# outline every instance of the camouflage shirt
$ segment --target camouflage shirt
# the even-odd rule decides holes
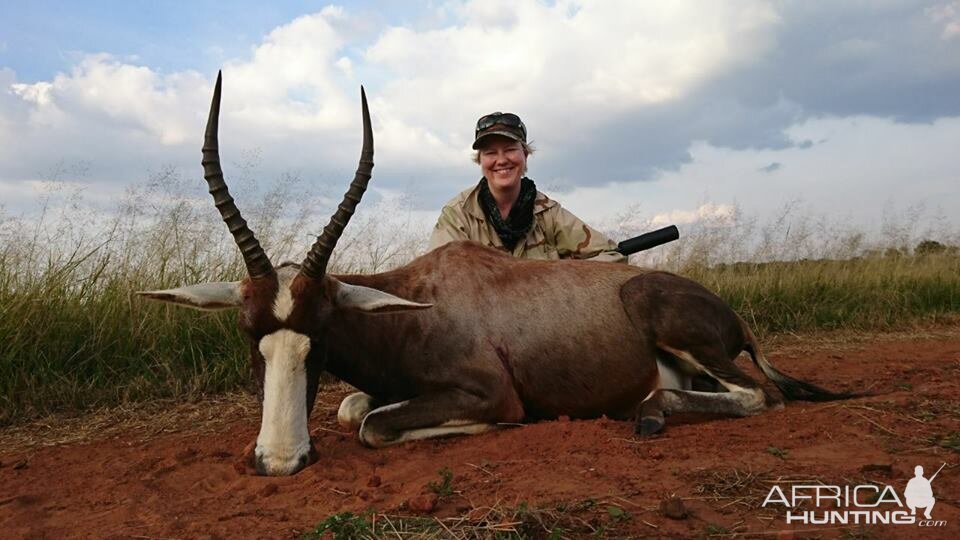
[[[626,257],[615,251],[617,245],[603,234],[590,227],[555,201],[538,191],[534,203],[534,222],[525,239],[517,243],[511,254],[516,257],[551,260],[570,258],[615,262],[626,262]],[[487,219],[479,201],[479,186],[474,186],[464,191],[447,203],[443,208],[433,231],[430,242],[430,250],[450,242],[460,240],[471,240],[502,251],[509,252]]]

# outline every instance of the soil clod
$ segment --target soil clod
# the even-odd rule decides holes
[[[688,516],[688,512],[682,500],[679,497],[673,496],[661,501],[660,506],[660,510],[663,515],[671,519],[678,520],[686,519]]]

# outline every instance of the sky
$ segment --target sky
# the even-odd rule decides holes
[[[476,118],[493,111],[512,111],[523,117],[536,150],[528,173],[538,186],[584,219],[601,224],[630,215],[645,223],[682,225],[735,215],[773,216],[786,205],[800,203],[814,213],[873,229],[891,214],[919,208],[924,214],[960,227],[960,1],[905,0],[674,2],[505,0],[416,2],[180,2],[0,1],[0,208],[9,214],[29,211],[50,179],[80,187],[88,201],[106,208],[128,187],[148,180],[154,171],[172,167],[203,185],[199,160],[203,127],[217,70],[224,71],[221,149],[227,180],[250,173],[266,183],[292,173],[318,193],[344,190],[358,161],[361,134],[359,88],[363,84],[370,101],[376,145],[376,165],[369,198],[375,201],[403,195],[425,221],[433,218],[445,202],[480,178],[470,150]]]

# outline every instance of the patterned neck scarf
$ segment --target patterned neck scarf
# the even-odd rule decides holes
[[[496,201],[489,188],[487,179],[483,177],[480,182],[479,201],[486,217],[493,226],[505,247],[512,251],[518,242],[525,237],[533,225],[534,211],[534,203],[537,191],[535,184],[532,180],[526,177],[522,178],[520,192],[517,200],[512,207],[507,218],[503,219]]]

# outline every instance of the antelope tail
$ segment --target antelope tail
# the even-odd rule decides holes
[[[813,384],[793,378],[779,370],[768,361],[758,346],[757,341],[751,330],[741,318],[741,323],[747,339],[744,350],[748,352],[753,362],[761,371],[782,393],[787,400],[794,400],[816,402],[822,402],[848,399],[861,396],[864,394],[848,393],[836,393]]]

